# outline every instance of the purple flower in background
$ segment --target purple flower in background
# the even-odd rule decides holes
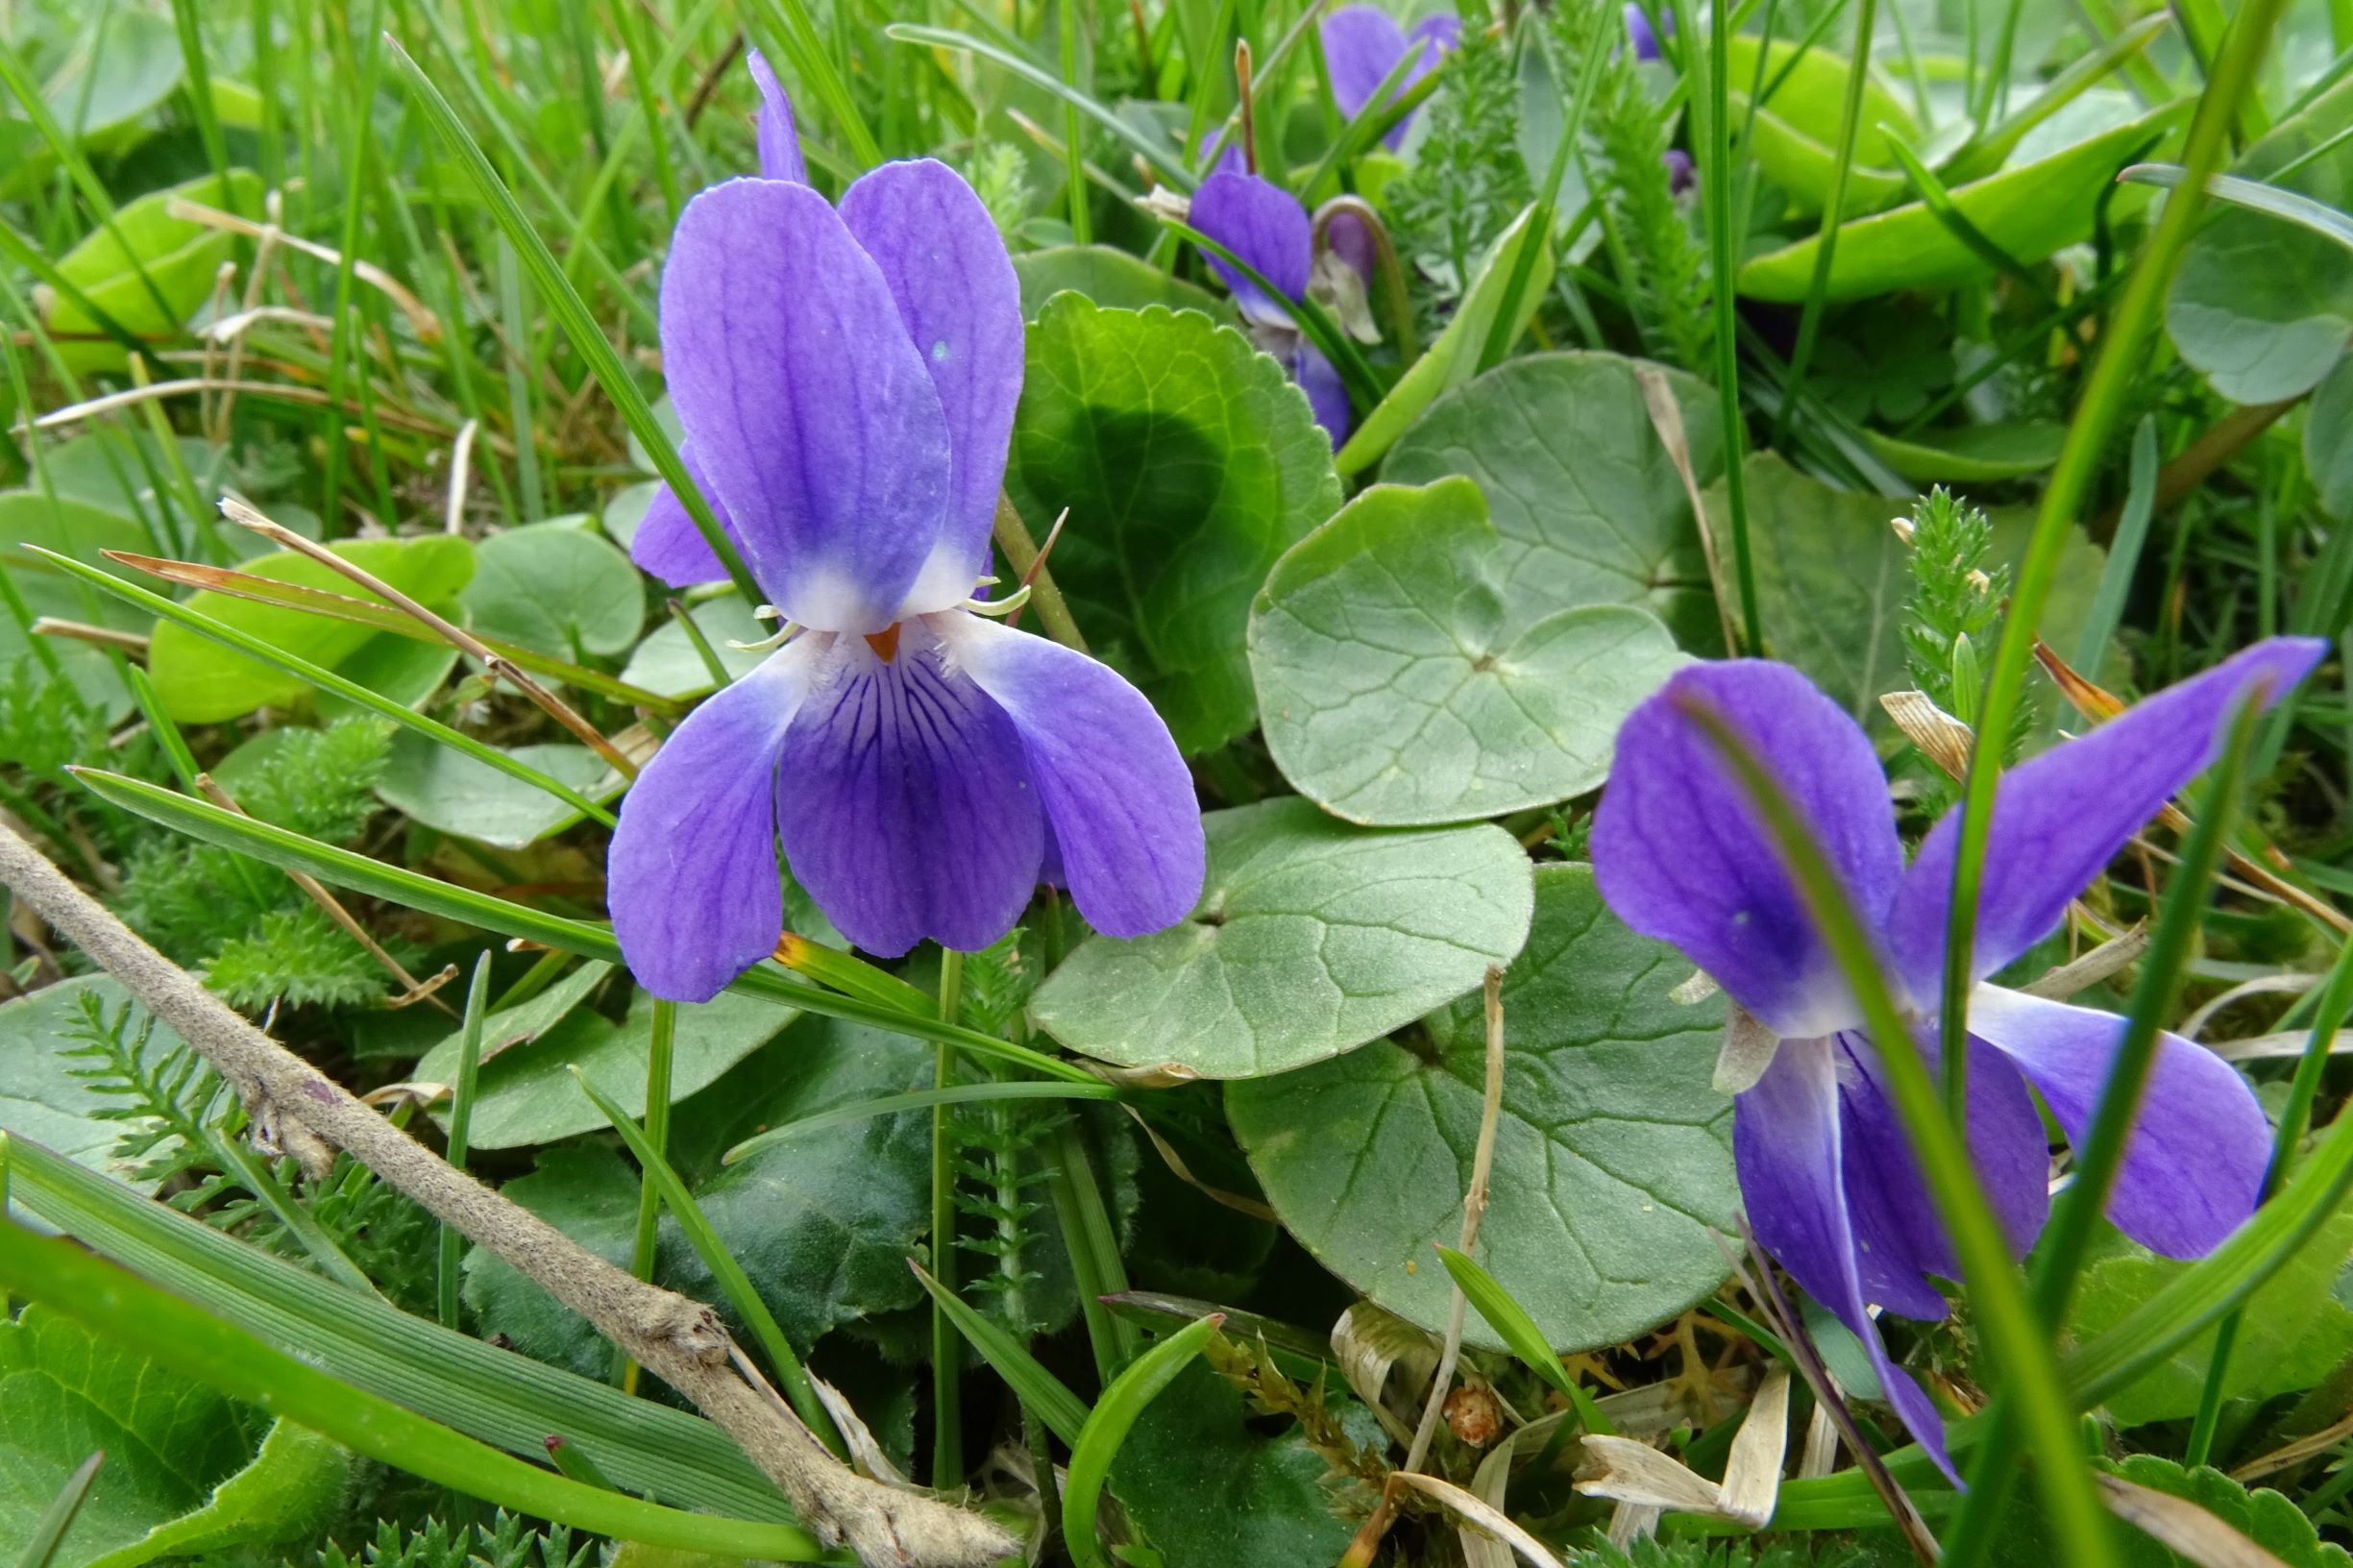
[[[1317,271],[1311,219],[1299,201],[1259,175],[1220,171],[1201,183],[1190,199],[1189,225],[1240,258],[1285,297],[1296,303],[1308,298]],[[1257,346],[1286,364],[1293,380],[1307,393],[1316,420],[1337,447],[1349,432],[1352,413],[1345,386],[1332,362],[1300,333],[1291,316],[1264,290],[1221,257],[1208,252],[1204,259],[1230,290]],[[1360,288],[1370,277],[1372,243],[1358,218],[1345,214],[1345,228],[1337,217],[1327,233],[1332,244],[1325,265],[1346,269]]]
[[[1689,154],[1681,149],[1670,149],[1662,155],[1662,160],[1667,171],[1670,194],[1679,195],[1692,187],[1696,179],[1695,166]]]
[[[1460,45],[1460,21],[1453,14],[1432,15],[1404,30],[1386,13],[1374,6],[1360,4],[1336,10],[1319,24],[1318,34],[1335,103],[1344,117],[1355,119],[1371,102],[1384,82],[1411,50],[1417,58],[1395,90],[1400,94],[1435,69],[1443,54]],[[1391,151],[1401,146],[1412,116],[1407,115],[1383,138]]]
[[[682,212],[662,279],[660,323],[665,370],[700,486],[722,512],[754,576],[797,629],[764,664],[699,705],[666,742],[625,796],[608,861],[609,908],[628,966],[655,995],[701,1001],[772,951],[783,927],[775,851],[840,931],[864,949],[894,957],[927,938],[962,950],[983,947],[1011,928],[1042,879],[1063,884],[1097,930],[1128,937],[1171,924],[1192,906],[1204,874],[1203,835],[1188,772],[1164,725],[1140,692],[1089,657],[970,613],[968,599],[982,574],[1022,374],[1023,328],[1015,273],[989,213],[960,176],[931,159],[883,164],[847,188],[838,211],[807,184],[774,176],[797,169],[788,112],[775,93],[760,127],[764,173],[701,191]],[[638,560],[709,578],[717,562],[695,563],[679,520],[650,512],[635,545]]]
[[[1623,9],[1624,27],[1636,59],[1640,61],[1658,61],[1661,57],[1658,33],[1654,31],[1649,14],[1642,4],[1628,0]],[[1660,12],[1661,25],[1671,37],[1674,31],[1674,15],[1662,6]]]
[[[1674,944],[1721,986],[1737,1009],[1779,1041],[1767,1068],[1736,1100],[1733,1153],[1755,1237],[1800,1284],[1859,1336],[1902,1421],[1950,1473],[1934,1407],[1886,1358],[1865,1307],[1917,1318],[1942,1318],[1948,1304],[1926,1276],[1957,1277],[1958,1267],[1887,1092],[1880,1055],[1769,833],[1685,704],[1700,700],[1728,723],[1803,814],[1881,957],[1931,1070],[1957,812],[1936,824],[1906,870],[1878,759],[1860,726],[1795,670],[1777,663],[1745,661],[1690,666],[1628,719],[1591,837],[1592,859],[1605,901],[1633,929]],[[2071,1140],[2085,1135],[2126,1020],[1981,983],[2058,925],[2069,900],[2214,756],[2224,722],[2242,698],[2275,699],[2318,662],[2324,642],[2281,637],[2262,643],[2008,772],[1996,796],[1976,927],[1968,1025],[1968,1136],[1974,1167],[2012,1244],[2022,1256],[2047,1218],[2048,1151],[2029,1084]],[[2106,1213],[2121,1231],[2167,1257],[2206,1253],[2253,1211],[2268,1152],[2267,1121],[2247,1086],[2227,1063],[2194,1043],[2164,1034]]]

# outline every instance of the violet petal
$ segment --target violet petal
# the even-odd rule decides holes
[[[1939,1319],[1946,1311],[1945,1298],[1921,1276],[1960,1279],[1960,1267],[1884,1081],[1885,1067],[1876,1043],[1857,1035],[1840,1036],[1845,1182],[1856,1231],[1867,1246],[1858,1262],[1866,1298],[1900,1315]],[[1968,1063],[1968,1133],[1972,1163],[2014,1255],[2022,1257],[2047,1218],[2049,1161],[2044,1124],[2016,1067],[1983,1041],[1972,1041]],[[1918,1047],[1928,1072],[1936,1072],[1937,1053],[1933,1031],[1926,1031]]]
[[[1164,723],[1140,693],[1104,664],[1054,643],[971,615],[938,618],[952,660],[1008,715],[1025,748],[1028,772],[1047,818],[1057,864],[1051,879],[1067,886],[1081,914],[1098,931],[1122,939],[1159,930],[1184,918],[1198,899],[1205,873],[1205,841],[1191,779]]]
[[[1832,1041],[1785,1039],[1763,1077],[1736,1100],[1733,1136],[1736,1169],[1748,1216],[1758,1242],[1802,1286],[1858,1336],[1878,1376],[1883,1394],[1911,1433],[1947,1474],[1958,1480],[1945,1449],[1941,1417],[1917,1384],[1888,1358],[1867,1308],[1857,1265],[1857,1247],[1842,1165],[1842,1122]]]
[[[2250,1088],[2232,1066],[2204,1047],[2170,1034],[2162,1034],[2106,1211],[2119,1229],[2160,1254],[2177,1258],[2201,1257],[2253,1213],[2269,1153],[2269,1124]],[[2085,1136],[2127,1022],[2120,1017],[1981,984],[1971,994],[1969,1030],[2010,1058],[2034,1085],[2071,1141]]]
[[[947,423],[924,362],[897,323],[897,307],[881,272],[827,202],[808,185],[739,179],[704,190],[687,204],[662,279],[660,329],[667,380],[684,430],[739,530],[750,570],[789,618],[820,630],[878,631],[890,625],[942,533],[952,470]]]
[[[945,608],[965,600],[988,567],[990,535],[1023,375],[1024,325],[1017,280],[993,218],[968,184],[948,166],[929,159],[882,164],[854,183],[842,197],[840,214],[853,236],[879,267],[920,361],[928,371],[945,418],[952,455],[947,516],[933,554],[898,613],[903,617]]]
[[[1284,296],[1295,302],[1305,295],[1311,271],[1311,225],[1308,212],[1296,199],[1258,175],[1218,173],[1202,183],[1191,197],[1189,225],[1238,257]],[[1290,316],[1262,289],[1221,257],[1205,252],[1207,264],[1226,284],[1245,316],[1288,328]]]
[[[788,94],[758,49],[752,48],[747,51],[748,68],[762,96],[762,106],[757,114],[755,129],[760,174],[765,179],[802,184],[808,184],[804,160],[798,143],[795,113]]]
[[[984,948],[1013,926],[1032,894],[1042,859],[1041,809],[1014,722],[968,678],[948,667],[926,622],[914,620],[900,626],[893,657],[885,663],[861,636],[832,638],[815,689],[785,739],[775,796],[779,836],[792,873],[847,940],[879,957],[898,957],[925,938],[966,952]]]
[[[1903,871],[1884,774],[1871,744],[1851,717],[1794,669],[1772,662],[1746,660],[1687,666],[1634,710],[1618,734],[1612,775],[1596,814],[1590,843],[1600,890],[1614,912],[1635,930],[1676,945],[1757,1019],[1783,1037],[1819,1037],[1859,1025],[1860,1016],[1768,833],[1705,733],[1680,704],[1703,702],[1746,741],[1754,759],[1772,772],[1811,829],[1867,929],[1876,929]]]
[[[2223,727],[2242,698],[2262,690],[2267,706],[2292,687],[2327,650],[2325,641],[2281,637],[2256,644],[2213,669],[2154,695],[2074,741],[2065,743],[2011,771],[1998,785],[1988,844],[1973,956],[1973,981],[1994,973],[2057,926],[2069,900],[2090,883],[2130,837],[2214,759],[2223,740]],[[1914,999],[1927,1005],[1937,997],[1958,822],[1957,808],[1931,829],[1904,880],[1890,916],[1889,943]]]
[[[725,580],[727,574],[671,486],[665,482],[658,484],[630,542],[630,557],[638,567],[671,587],[684,587]],[[693,455],[691,446],[681,444],[678,454],[690,478],[715,514],[740,556],[744,549],[732,519]]]
[[[1316,421],[1336,449],[1344,444],[1353,423],[1353,410],[1343,380],[1329,359],[1317,349],[1303,339],[1293,353],[1292,378],[1308,396]]]
[[[704,1002],[773,949],[783,928],[774,843],[774,777],[779,749],[809,687],[810,649],[797,641],[702,702],[679,724],[634,781],[623,800],[607,859],[607,899],[617,939],[632,974],[653,994],[674,1001]]]
[[[1403,57],[1408,46],[1406,35],[1389,15],[1373,5],[1358,4],[1336,9],[1318,24],[1318,37],[1334,101],[1344,118],[1354,120],[1372,101],[1374,93]]]

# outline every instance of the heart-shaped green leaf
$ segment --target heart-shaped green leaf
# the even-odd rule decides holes
[[[627,651],[635,642],[644,620],[644,591],[640,577],[625,555],[581,518],[554,520],[504,530],[484,541],[478,549],[476,572],[462,598],[476,632],[565,659]]]
[[[1200,311],[1227,325],[1233,323],[1233,309],[1199,286],[1174,277],[1129,253],[1107,245],[1066,245],[1023,253],[1013,257],[1024,318],[1035,321],[1053,295],[1067,290],[1082,294],[1101,308],[1141,309],[1151,306]]]
[[[1293,796],[1207,816],[1209,876],[1191,919],[1132,942],[1091,937],[1040,987],[1030,1008],[1037,1022],[1070,1048],[1123,1066],[1175,1065],[1205,1077],[1231,1078],[1280,1072],[1352,1049],[1480,985],[1487,966],[1507,962],[1526,938],[1532,898],[1530,864],[1510,835],[1489,825],[1416,831],[1354,829]]]
[[[497,847],[522,848],[580,819],[577,810],[546,792],[414,732],[396,733],[376,790],[380,799],[426,826]],[[617,785],[604,762],[583,746],[568,743],[541,743],[507,748],[513,757],[576,789],[595,796]]]
[[[1506,555],[1476,483],[1450,478],[1424,488],[1374,486],[1284,556],[1270,576],[1251,623],[1250,649],[1266,743],[1279,768],[1301,792],[1348,821],[1385,826],[1461,821],[1556,801],[1596,788],[1606,775],[1614,736],[1625,716],[1685,660],[1662,624],[1644,610],[1619,604],[1564,610],[1514,634],[1505,619]]]
[[[1050,564],[1094,649],[1149,695],[1187,753],[1208,750],[1247,730],[1255,715],[1243,638],[1252,597],[1280,554],[1336,509],[1341,500],[1329,442],[1281,366],[1236,332],[1194,311],[1104,309],[1072,293],[1050,299],[1029,330],[1026,378],[1015,429],[1006,488],[1039,539],[1066,506],[1070,517]]]
[[[1548,1343],[1566,1352],[1617,1342],[1673,1316],[1716,1287],[1728,1267],[1708,1231],[1729,1229],[1738,1202],[1728,1140],[1732,1103],[1709,1087],[1725,1015],[1720,997],[1684,1007],[1668,994],[1690,969],[1671,949],[1632,933],[1604,908],[1587,865],[1539,868],[1533,927],[1503,984],[1504,1084],[1489,1197],[1475,1258],[1532,1314]],[[1456,1243],[1480,1124],[1485,1066],[1483,1006],[1474,996],[1429,1017],[1420,1028],[1295,1074],[1227,1086],[1228,1115],[1278,1216],[1324,1265],[1381,1306],[1432,1329],[1443,1328],[1452,1298],[1433,1245]],[[1474,1318],[1467,1332],[1476,1342],[1496,1343]]]
[[[1382,466],[1384,479],[1414,485],[1458,473],[1478,480],[1502,541],[1507,625],[1515,631],[1559,610],[1593,603],[1634,603],[1657,613],[1695,650],[1706,650],[1720,638],[1704,552],[1680,477],[1646,412],[1638,373],[1650,369],[1664,377],[1679,406],[1696,482],[1704,487],[1722,475],[1722,421],[1714,391],[1692,376],[1605,353],[1563,352],[1517,357],[1437,400],[1402,438]]]
[[[2353,331],[2353,253],[2341,243],[2276,217],[2241,207],[2218,204],[2184,251],[2167,304],[2167,326],[2183,358],[2204,374],[2217,393],[2243,405],[2292,398],[2317,384],[2342,355]],[[2292,160],[2301,164],[2280,182],[2285,187],[2341,209],[2353,206],[2353,144],[2339,142],[2306,162],[2302,159],[2353,125],[2353,80],[2340,84],[2250,146],[2230,171],[2241,178],[2264,183]]]

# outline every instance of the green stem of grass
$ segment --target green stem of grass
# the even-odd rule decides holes
[[[946,1311],[935,1303],[932,1317],[934,1438],[931,1479],[934,1488],[951,1488],[963,1480],[960,1383],[963,1341]],[[944,1102],[933,1108],[931,1164],[932,1274],[945,1292],[953,1296],[958,1287],[954,1105]],[[951,1028],[960,1022],[965,954],[943,947],[939,995],[939,1019]],[[951,1088],[957,1072],[957,1049],[944,1040],[936,1045],[934,1090]]]
[[[478,959],[471,977],[461,1031],[458,1077],[453,1090],[446,1138],[445,1159],[453,1168],[463,1170],[469,1150],[471,1118],[476,1105],[491,959],[487,949]],[[437,1309],[440,1325],[454,1332],[459,1328],[459,1270],[462,1237],[453,1226],[443,1223],[438,1237]]]
[[[1743,646],[1734,652],[1760,653],[1762,645],[1744,475],[1747,435],[1738,384],[1736,299],[1734,289],[1738,245],[1733,221],[1733,175],[1728,97],[1728,42],[1730,28],[1726,0],[1709,0],[1705,80],[1693,85],[1688,95],[1694,110],[1709,251],[1714,320],[1715,379],[1724,431],[1725,488]],[[1695,9],[1690,0],[1675,0],[1674,10],[1680,37],[1696,41]],[[1689,61],[1700,58],[1700,50],[1686,49]]]
[[[2285,0],[2250,0],[2236,21],[2194,118],[2185,152],[2186,184],[2171,196],[2103,332],[2100,350],[2040,505],[1987,682],[1977,734],[1993,742],[1974,747],[1964,787],[1946,940],[1941,1018],[1946,1107],[1956,1126],[1964,1117],[1967,996],[1972,981],[1974,932],[1994,796],[2001,764],[1999,737],[2008,734],[2022,697],[2036,632],[2079,506],[2100,463],[2107,441],[2131,393],[2177,258],[2197,223],[2207,178],[2220,166],[2240,96],[2252,89],[2265,48],[2285,7]]]
[[[643,1134],[652,1152],[667,1158],[673,1082],[673,1066],[677,1018],[677,1003],[655,997],[651,1006]],[[660,1185],[650,1171],[641,1170],[641,1191],[632,1254],[631,1271],[640,1280],[651,1281],[661,1210]],[[625,1386],[634,1393],[638,1368],[625,1358]]]
[[[1830,187],[1820,225],[1815,264],[1789,364],[1787,383],[1793,392],[1803,385],[1819,329],[1840,225],[1850,171],[1859,133],[1865,88],[1868,85],[1877,0],[1860,0],[1842,104]],[[1790,411],[1798,400],[1786,398],[1775,422],[1774,446],[1781,444]],[[1767,52],[1759,48],[1760,69]]]

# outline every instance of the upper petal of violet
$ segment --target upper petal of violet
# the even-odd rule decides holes
[[[695,196],[681,216],[662,281],[660,328],[666,378],[684,430],[738,529],[750,570],[779,608],[801,625],[822,630],[880,631],[892,623],[941,537],[953,470],[947,423],[928,370],[899,323],[898,307],[879,268],[822,197],[808,186],[748,178],[722,184]]]
[[[1356,4],[1334,10],[1318,26],[1318,36],[1335,103],[1343,116],[1352,120],[1369,104],[1380,86],[1403,57],[1409,44],[1405,34],[1390,16],[1373,5]]]
[[[2016,958],[2058,924],[2068,903],[2162,806],[2214,759],[2223,740],[2223,726],[2242,699],[2259,693],[2267,707],[2300,680],[2327,650],[2323,640],[2281,637],[2257,644],[2211,670],[2158,693],[2103,724],[2014,769],[1998,783],[1986,850],[1973,957],[1973,980],[1984,978]],[[1958,810],[1939,821],[1923,842],[1889,917],[1889,943],[1914,999],[1926,1005],[1937,998],[1958,827]]]
[[[1186,917],[1199,896],[1205,874],[1204,836],[1190,777],[1164,723],[1141,694],[1105,665],[1051,642],[966,613],[935,617],[950,657],[1009,716],[1020,738],[1060,861],[1059,881],[1067,886],[1081,913],[1096,930],[1123,939],[1161,929]]]
[[[783,648],[748,675],[723,688],[689,714],[642,771],[624,798],[607,858],[607,901],[624,957],[640,983],[656,995],[674,1001],[704,1002],[773,949],[783,926],[774,845],[774,779],[779,749],[809,687],[812,645],[804,639]]]
[[[755,130],[760,174],[767,180],[807,184],[806,171],[797,137],[795,113],[788,94],[758,49],[748,49],[748,66],[762,95],[762,105],[756,118]]]
[[[1793,668],[1762,660],[1688,665],[1634,710],[1619,732],[1611,776],[1594,819],[1590,848],[1600,889],[1614,913],[1639,932],[1676,945],[1754,1017],[1782,1037],[1826,1036],[1860,1023],[1860,1015],[1784,867],[1777,845],[1686,703],[1703,703],[1735,732],[1802,814],[1867,929],[1876,929],[1901,875],[1902,864],[1884,775],[1871,744],[1852,719]]]
[[[1312,235],[1310,215],[1296,199],[1260,176],[1223,172],[1205,180],[1191,196],[1189,225],[1235,255],[1287,299],[1303,299],[1311,277]],[[1205,257],[1213,271],[1226,283],[1245,316],[1272,325],[1290,326],[1290,316],[1259,286],[1221,257],[1211,252]]]
[[[945,417],[951,452],[948,509],[939,543],[900,612],[903,617],[946,608],[967,599],[987,567],[990,536],[1023,373],[1024,329],[1017,281],[998,230],[977,196],[957,173],[934,159],[885,163],[856,181],[841,198],[841,218],[881,271],[914,348],[929,373]]]

